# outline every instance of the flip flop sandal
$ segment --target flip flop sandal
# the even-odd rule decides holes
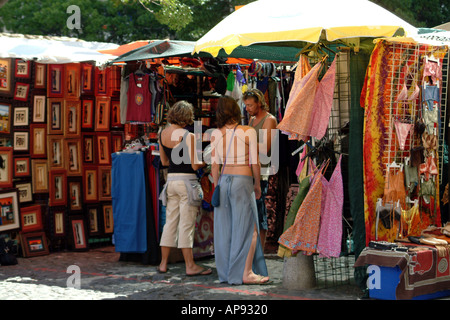
[[[263,281],[263,279],[267,277],[260,275],[258,276],[258,280],[250,282],[243,282],[243,285],[266,285],[271,283],[271,281],[269,278],[267,281]]]

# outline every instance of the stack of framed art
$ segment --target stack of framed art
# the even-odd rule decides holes
[[[101,69],[90,63],[44,64],[18,59],[0,59],[0,204],[7,203],[9,209],[3,210],[0,223],[0,237],[21,239],[23,256],[30,256],[60,249],[84,250],[88,248],[90,243],[110,243],[113,230],[113,223],[111,191],[111,153],[122,147],[124,138],[123,125],[120,120],[120,68],[116,66]]]

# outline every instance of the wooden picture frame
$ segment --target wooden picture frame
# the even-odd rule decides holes
[[[87,202],[97,202],[98,200],[98,171],[96,166],[84,166],[83,171],[83,187],[84,201]]]
[[[109,95],[108,92],[108,78],[109,68],[103,68],[95,67],[95,96]]]
[[[123,150],[124,138],[124,132],[122,131],[112,131],[111,134],[111,147],[112,151],[111,153],[119,152]]]
[[[13,134],[13,148],[15,152],[23,152],[21,151],[27,152],[29,151],[29,147],[30,143],[29,138],[29,131],[15,131]]]
[[[93,123],[94,115],[94,100],[88,99],[84,99],[86,100],[82,100],[81,122],[81,128],[84,129],[93,129],[94,127],[94,121]]]
[[[0,134],[9,134],[11,131],[11,112],[12,108],[11,104],[0,102]]]
[[[52,169],[49,173],[49,206],[65,206],[67,203],[67,179],[66,170],[56,169]]]
[[[80,67],[81,79],[81,94],[84,95],[94,95],[95,91],[94,88],[95,70],[95,66],[93,64],[87,63],[81,63]]]
[[[80,96],[80,64],[78,63],[70,63],[65,65],[66,66],[65,73],[66,87],[65,85],[66,98],[71,99],[78,99]]]
[[[34,95],[33,98],[33,112],[32,122],[37,123],[45,123],[46,121],[46,96],[44,95]]]
[[[64,149],[66,168],[68,176],[82,176],[82,159],[81,140],[79,139],[73,138],[71,139],[64,139]]]
[[[47,124],[30,124],[30,154],[31,158],[47,158]]]
[[[24,182],[17,182],[13,185],[17,190],[19,198],[19,203],[24,203],[33,202],[32,182],[31,181],[28,181]]]
[[[0,216],[0,232],[10,230],[19,229],[20,225],[19,205],[18,198],[18,194],[16,189],[4,189],[0,191],[0,206],[2,209],[2,213]]]
[[[45,89],[46,87],[47,68],[47,64],[35,63],[35,73],[34,88],[37,89]]]
[[[83,206],[82,184],[81,181],[69,181],[68,184],[69,205],[71,211],[77,211],[82,210]]]
[[[23,177],[27,177],[31,175],[30,157],[14,157],[14,177],[18,178]]]
[[[99,201],[108,201],[112,200],[111,185],[111,166],[99,166],[98,171],[98,179],[99,177],[98,185],[99,189],[98,191],[99,197]]]
[[[20,59],[16,59],[15,62],[15,77],[18,78],[30,78],[31,74],[31,63],[29,60],[27,61]]]
[[[82,144],[83,150],[82,155],[83,153],[83,163],[86,164],[95,164],[96,162],[95,151],[96,153],[96,135],[91,133],[90,134],[84,133],[83,132],[82,140]]]
[[[24,233],[43,230],[42,210],[41,205],[32,205],[30,206],[23,207],[20,209],[21,225],[21,231]]]
[[[111,136],[110,133],[97,133],[96,137],[97,155],[97,163],[100,165],[107,165],[111,164],[111,148],[110,144],[111,140]]]
[[[47,134],[63,134],[64,124],[64,112],[63,114],[64,106],[64,100],[59,98],[48,98],[47,103],[47,123],[48,127]]]
[[[0,171],[0,188],[11,188],[13,185],[13,148],[11,147],[0,147],[0,156],[1,160]]]
[[[63,169],[65,168],[64,144],[64,139],[62,135],[48,135],[47,138],[48,164],[50,169],[54,168]]]
[[[28,101],[28,98],[30,90],[30,84],[26,83],[24,83],[16,82],[15,86],[14,95],[14,100],[23,101]]]
[[[0,94],[6,96],[11,96],[13,92],[14,86],[13,77],[14,73],[13,68],[14,68],[13,63],[13,59],[7,58],[8,59],[1,58],[0,61]]]
[[[80,137],[81,129],[80,112],[81,114],[81,104],[80,100],[66,100],[64,106],[64,136],[73,138],[76,137]]]
[[[33,257],[37,256],[48,255],[49,251],[46,237],[45,232],[41,231],[42,232],[26,233],[21,233],[20,235],[21,239],[22,251],[24,257]]]
[[[87,249],[87,242],[88,244],[86,233],[85,225],[84,220],[82,216],[73,216],[75,217],[70,217],[70,224],[72,233],[72,237],[73,245],[75,250],[83,250]]]
[[[103,213],[100,213],[99,206],[97,205],[88,205],[86,211],[87,209],[87,217],[89,224],[89,235],[94,236],[102,234],[101,223]]]
[[[114,229],[113,209],[111,204],[106,204],[104,205],[103,206],[103,217],[104,229],[104,233],[113,233]]]
[[[13,122],[13,126],[28,126],[29,124],[29,108],[27,107],[15,107],[14,109]]]
[[[121,121],[120,106],[120,101],[116,100],[112,100],[111,103],[111,128],[123,128],[124,125],[123,125]]]
[[[49,189],[49,176],[48,171],[49,168],[47,159],[31,159],[32,175],[32,185],[34,193],[48,193]]]
[[[111,99],[108,97],[96,97],[95,104],[95,131],[109,131],[110,129],[110,107]]]
[[[66,236],[66,217],[67,215],[65,209],[57,208],[50,208],[51,212],[52,212],[53,224],[53,236],[58,237],[62,237]]]
[[[51,97],[62,98],[64,97],[64,71],[65,69],[64,64],[49,64],[47,68],[47,97]]]

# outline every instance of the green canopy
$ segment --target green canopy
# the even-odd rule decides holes
[[[157,40],[146,45],[128,52],[120,56],[111,62],[112,63],[162,58],[173,57],[213,57],[208,53],[192,54],[196,42],[190,41],[162,40]],[[295,62],[298,61],[298,54],[301,48],[267,45],[252,45],[252,46],[236,48],[231,55],[227,55],[222,49],[218,57],[226,58],[228,57],[277,61]]]

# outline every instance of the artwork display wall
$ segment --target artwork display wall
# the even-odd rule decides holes
[[[0,237],[16,240],[19,255],[30,257],[64,249],[75,250],[87,250],[90,245],[111,243],[113,229],[111,197],[111,154],[118,142],[124,141],[123,125],[112,115],[120,113],[120,68],[115,66],[102,69],[90,63],[44,64],[18,59],[2,59],[0,66]]]

